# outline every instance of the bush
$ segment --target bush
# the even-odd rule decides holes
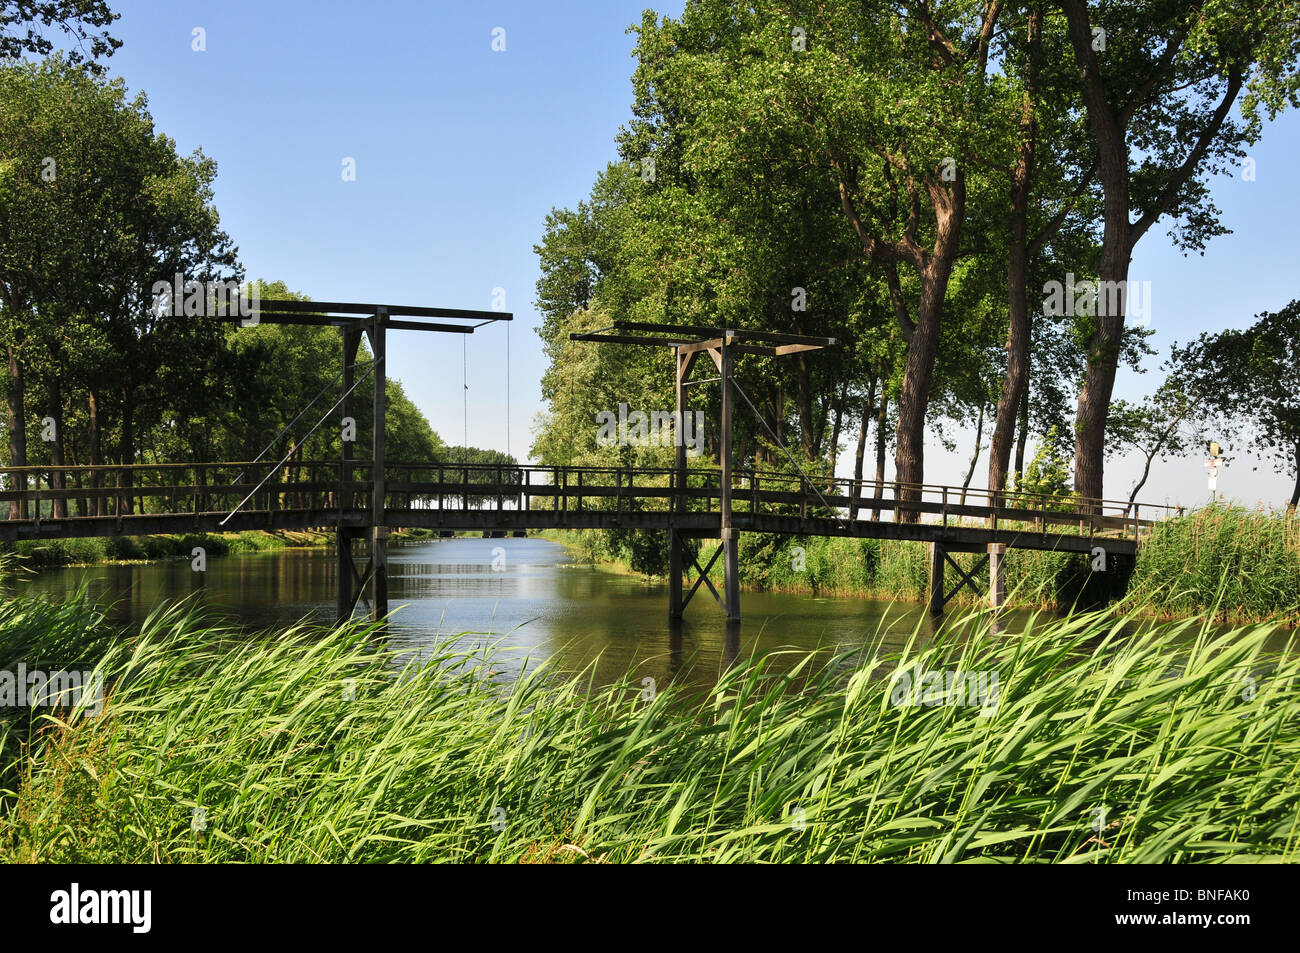
[[[99,538],[64,538],[38,541],[23,541],[16,544],[13,551],[29,565],[40,568],[95,563],[103,560],[107,552],[107,541]]]

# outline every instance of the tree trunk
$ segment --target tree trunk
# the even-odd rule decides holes
[[[1020,123],[1020,143],[1010,188],[1010,241],[1008,271],[1008,296],[1009,322],[1007,372],[997,407],[990,450],[988,488],[992,494],[1005,489],[1013,442],[1016,418],[1028,386],[1031,335],[1027,285],[1029,255],[1028,244],[1028,207],[1036,144],[1037,129],[1034,114],[1034,93],[1038,59],[1037,55],[1041,10],[1035,7],[1028,20],[1028,62]]]
[[[1145,455],[1145,462],[1143,474],[1132,490],[1124,514],[1127,517],[1132,510],[1138,494],[1147,481],[1149,476],[1152,461],[1157,451],[1153,451]]]
[[[1015,469],[1015,484],[1018,488],[1023,479],[1025,457],[1029,425],[1029,390],[1026,386],[1022,399],[1019,416],[1018,434],[1016,444]]]
[[[50,480],[51,489],[61,491],[65,488],[64,421],[61,390],[56,375],[49,386],[52,404],[51,415],[54,422],[54,438],[50,450],[52,470]],[[51,511],[53,519],[63,519],[67,517],[67,500],[55,496],[52,501]]]
[[[974,451],[962,487],[962,491],[959,503],[964,506],[966,502],[967,491],[977,465],[978,457],[982,448],[982,438],[985,416],[985,407],[982,403],[979,410]]]
[[[1297,472],[1297,476],[1296,483],[1289,504],[1288,509],[1294,514],[1298,505],[1300,505],[1300,441],[1298,441],[1295,448],[1295,460]]]
[[[811,389],[806,358],[801,355],[797,360],[796,371],[797,399],[801,445],[805,459],[811,461],[816,458],[816,452]]]
[[[96,468],[102,465],[102,442],[96,394],[93,389],[88,392],[88,421],[90,466]],[[97,491],[90,502],[90,508],[95,516],[105,516],[105,500]],[[103,475],[99,470],[92,469],[90,475],[90,486],[92,490],[99,490],[103,485]]]
[[[129,466],[134,463],[135,442],[133,428],[133,419],[128,396],[124,394],[123,411],[121,425],[121,437],[119,447],[119,462],[124,466]],[[130,492],[134,485],[134,470],[123,469],[118,483],[126,492],[122,493],[119,513],[128,514],[134,513],[133,499]]]
[[[863,475],[865,450],[870,418],[872,413],[875,396],[876,384],[876,378],[872,377],[869,384],[867,398],[861,412],[859,432],[856,447],[852,494],[850,508],[850,520],[856,520],[862,494],[862,487],[861,483]]]
[[[936,185],[929,186],[937,222],[934,249],[920,275],[921,290],[915,327],[910,337],[901,391],[898,400],[899,417],[895,453],[896,481],[902,485],[899,495],[903,501],[919,501],[921,497],[920,485],[924,480],[925,423],[947,289],[957,252],[964,212],[965,188],[963,172],[959,171],[950,192]],[[898,522],[915,523],[920,521],[920,512],[915,510],[898,510],[895,515]]]
[[[838,442],[840,437],[844,406],[847,398],[848,380],[848,375],[845,375],[845,380],[841,387],[835,404],[833,425],[829,450],[830,457],[829,478],[827,486],[828,492],[834,492],[834,479],[836,474],[838,453]]]

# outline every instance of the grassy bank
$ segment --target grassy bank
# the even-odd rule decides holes
[[[35,568],[88,565],[132,561],[152,561],[179,558],[190,558],[194,547],[202,546],[209,557],[275,551],[291,548],[334,546],[335,533],[327,530],[277,531],[256,530],[237,533],[133,536],[121,536],[98,538],[67,538],[0,544],[0,555],[13,555],[15,564]],[[427,539],[438,535],[426,530],[412,529],[394,532],[393,539]]]
[[[1109,556],[1105,572],[1093,572],[1090,556],[1016,549],[1009,551],[1005,565],[1011,605],[1054,610],[1076,606],[1099,607],[1119,601],[1129,592],[1138,595],[1142,611],[1165,617],[1179,617],[1210,611],[1220,620],[1232,623],[1277,620],[1293,625],[1300,622],[1300,521],[1292,515],[1216,505],[1161,524],[1142,547],[1136,560]],[[748,589],[922,601],[928,597],[928,545],[905,541],[814,537],[808,539],[742,533],[740,554],[742,583]],[[542,535],[567,543],[583,561],[612,564],[629,573],[637,557],[622,538],[611,540],[596,531],[548,531]],[[957,605],[971,606],[979,600],[967,589],[955,596]],[[979,558],[971,554],[954,554],[953,558],[968,571]],[[974,573],[979,586],[988,589],[987,567]],[[720,585],[721,569],[716,564],[710,576]]]
[[[509,687],[485,678],[491,659],[464,659],[445,648],[423,669],[396,660],[366,630],[294,631],[218,649],[222,634],[177,611],[153,617],[135,638],[115,642],[89,607],[10,602],[0,607],[0,671],[24,660],[62,668],[96,655],[110,689],[102,716],[55,720],[15,708],[0,714],[0,861],[77,862],[276,861],[916,861],[1190,862],[1300,860],[1300,658],[1290,643],[1280,656],[1266,654],[1266,627],[1215,634],[1198,623],[1146,624],[1136,635],[1095,614],[1035,623],[1013,637],[994,635],[980,622],[965,636],[917,640],[900,654],[843,657],[826,666],[782,656],[743,660],[704,698],[667,686],[647,702],[639,682],[603,688],[549,678],[544,668]],[[992,676],[978,707],[956,694],[910,694],[905,678],[932,687],[931,672]]]

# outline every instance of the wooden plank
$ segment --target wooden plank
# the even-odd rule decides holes
[[[413,317],[433,317],[454,318],[470,320],[509,321],[513,319],[512,312],[505,312],[420,306],[391,305],[351,302],[304,301],[288,299],[260,299],[256,312],[301,314],[314,315],[343,314],[370,317],[383,310],[388,316]]]
[[[570,340],[577,341],[587,341],[630,345],[678,347],[690,343],[687,339],[679,338],[655,337],[642,337],[627,335],[593,333],[570,333]]]

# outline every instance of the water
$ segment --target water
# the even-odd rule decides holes
[[[829,654],[867,645],[902,646],[919,625],[925,627],[924,608],[915,604],[797,594],[742,592],[743,624],[730,630],[706,588],[699,589],[676,630],[667,625],[667,585],[647,583],[640,578],[571,563],[570,553],[558,543],[540,539],[455,538],[420,542],[394,542],[390,548],[390,639],[394,648],[421,651],[454,635],[459,648],[476,651],[495,644],[494,664],[504,678],[516,675],[529,663],[551,658],[559,671],[576,672],[591,668],[598,685],[631,677],[709,684],[733,657],[791,649],[787,663],[811,651]],[[206,573],[191,572],[189,561],[58,569],[20,577],[10,588],[19,593],[65,600],[82,586],[121,623],[139,622],[162,603],[194,594],[213,615],[257,630],[305,620],[333,622],[336,569],[334,553],[323,549],[291,549],[277,552],[209,559]],[[504,553],[504,565],[494,569],[494,550]]]

